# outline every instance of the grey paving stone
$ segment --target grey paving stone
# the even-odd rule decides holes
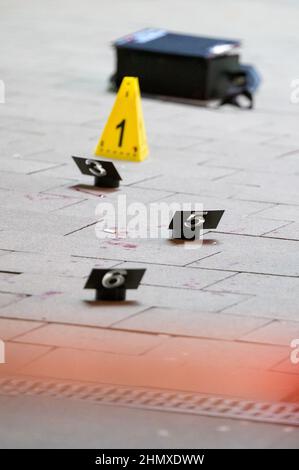
[[[292,222],[292,223],[279,227],[267,233],[266,236],[269,237],[285,239],[292,240],[299,240],[299,223]]]
[[[25,160],[21,158],[13,158],[11,157],[6,159],[2,158],[1,161],[1,170],[5,172],[9,172],[27,174],[31,174],[35,173],[39,171],[43,171],[56,165],[52,163],[46,163],[38,161],[32,160]]]
[[[68,249],[69,244],[66,237],[60,235],[56,235],[44,233],[33,233],[28,231],[4,230],[0,232],[0,249],[8,251],[27,251],[35,253],[39,252],[46,253],[58,253],[69,254],[71,249]]]
[[[238,199],[266,202],[289,204],[299,204],[298,192],[296,189],[296,177],[293,175],[286,175],[282,180],[280,173],[276,174],[251,172],[249,176],[246,171],[242,173],[242,179],[238,173],[238,176],[232,176],[225,179],[226,184],[231,184],[234,188],[238,187],[238,195],[232,195]]]
[[[205,270],[203,269],[195,271],[193,268],[169,266],[165,266],[142,263],[124,263],[119,265],[119,267],[126,268],[126,266],[133,268],[140,268],[141,266],[147,270],[141,284],[160,287],[172,287],[190,290],[198,290],[209,286],[233,275],[231,272],[227,272],[215,270]]]
[[[86,198],[86,193],[84,193],[78,190],[78,184],[80,184],[81,179],[75,180],[68,180],[68,182],[66,185],[64,179],[61,179],[59,184],[54,187],[44,191],[42,192],[47,195],[52,195],[62,197],[74,197],[78,200],[85,200]]]
[[[299,322],[283,321],[273,321],[265,325],[257,328],[257,329],[242,336],[241,340],[259,343],[274,344],[278,344],[290,347],[291,343],[295,338],[299,338]]]
[[[245,168],[249,170],[259,170],[261,173],[266,171],[288,174],[293,174],[295,168],[298,172],[298,165],[295,161],[292,169],[281,156],[295,150],[295,145],[281,145],[281,143],[269,145],[264,144],[251,140],[236,138],[229,140],[225,137],[220,140],[217,140],[201,145],[202,149],[207,152],[208,157],[211,159],[211,165],[213,166],[230,168],[244,170]],[[249,154],[250,158],[245,157]]]
[[[13,190],[1,190],[0,193],[1,201],[5,209],[10,209],[14,210],[19,209],[31,211],[40,212],[44,214],[78,202],[77,196],[76,194],[67,196],[58,196],[40,193],[30,192],[26,193],[16,192]]]
[[[216,285],[209,288],[210,290],[252,294],[253,295],[261,295],[266,293],[267,295],[275,297],[275,294],[286,297],[291,297],[291,300],[295,301],[296,295],[296,291],[299,286],[299,279],[296,277],[261,275],[261,274],[240,273],[236,275],[221,281]]]
[[[43,178],[38,175],[24,175],[17,173],[2,172],[4,173],[0,173],[0,189],[12,189],[16,191],[29,192],[38,192],[48,190],[67,183],[72,183],[64,179],[59,180],[54,178]]]
[[[54,275],[69,277],[86,277],[93,268],[108,268],[120,263],[115,261],[82,258],[74,256],[69,257],[65,255],[58,256],[54,254],[53,255],[38,253],[16,252],[3,252],[4,256],[0,258],[0,271],[4,271],[22,273],[27,273],[47,275]]]
[[[9,119],[7,115],[5,118],[6,123],[5,128],[5,133],[2,134],[5,135],[5,140],[3,139],[1,143],[1,148],[0,152],[2,160],[11,160],[15,158],[20,158],[22,159],[39,152],[48,151],[49,147],[43,136],[30,133],[30,139],[28,139],[28,133],[27,135],[19,131],[17,133],[13,128],[13,123]],[[52,161],[50,157],[48,161],[44,163],[48,164]],[[41,163],[40,168],[41,168],[45,165]],[[26,168],[26,163],[24,163],[24,168]],[[10,169],[5,171],[11,171]]]
[[[259,236],[266,235],[264,234],[271,236],[272,233],[276,233],[276,231],[284,230],[290,223],[260,217],[258,216],[253,216],[249,217],[242,217],[232,225],[228,219],[224,220],[220,227],[223,232],[229,233]],[[276,229],[273,232],[273,227]]]
[[[20,369],[26,365],[48,353],[52,349],[49,347],[36,345],[24,344],[19,344],[8,341],[5,341],[5,363],[2,363],[0,369],[0,377],[4,377],[10,374],[15,374],[19,373]]]
[[[259,296],[253,297],[245,301],[241,304],[237,306],[233,306],[223,310],[223,312],[228,313],[247,316],[256,316],[258,317],[263,316],[264,318],[285,320],[296,321],[298,320],[298,308],[295,307],[293,302],[285,298],[280,298],[278,293],[274,298],[270,296]]]
[[[181,192],[200,195],[208,195],[226,198],[237,197],[241,191],[236,185],[228,184],[220,179],[218,182],[214,175],[215,181],[211,178],[207,180],[204,175],[201,177],[199,168],[198,172],[198,176],[194,176],[194,175],[187,179],[182,176],[177,176],[170,179],[166,176],[160,176],[138,183],[138,187],[142,187],[152,189],[158,189],[163,188],[169,191]],[[209,182],[213,180],[213,185]]]
[[[188,365],[195,365],[209,367],[221,367],[223,371],[240,367],[247,369],[255,369],[266,370],[276,365],[278,361],[286,360],[289,355],[289,348],[270,345],[261,345],[228,341],[192,338],[171,338],[147,353],[147,357],[157,357]]]
[[[20,335],[14,340],[18,342],[70,348],[88,350],[94,350],[106,352],[110,352],[114,354],[137,355],[143,354],[165,342],[167,338],[160,335],[154,335],[140,334],[132,332],[114,331],[110,329],[103,329],[86,327],[72,326],[65,327],[65,325],[51,324],[37,330]]]
[[[131,187],[121,188],[118,190],[109,190],[100,188],[96,188],[90,185],[78,185],[77,188],[83,194],[85,194],[86,199],[74,203],[61,208],[56,214],[63,215],[81,217],[86,217],[88,213],[89,217],[94,217],[98,206],[102,204],[111,203],[116,209],[118,206],[118,198],[120,197],[124,198],[126,204],[136,203],[136,202],[145,204],[161,200],[166,197],[171,193],[164,191],[158,191],[148,190]],[[97,220],[98,216],[94,219]]]
[[[291,373],[294,377],[299,375],[299,366],[298,364],[294,364],[291,360],[289,356],[286,360],[282,361],[274,367],[273,368],[274,371],[281,372],[287,374],[287,376],[288,378]]]
[[[207,288],[212,291],[238,293],[248,294],[253,296],[237,307],[229,308],[230,313],[235,313],[262,316],[270,318],[292,319],[297,321],[298,317],[297,300],[297,295],[299,283],[299,279],[295,277],[274,276],[240,273],[240,274],[219,282],[214,286]]]
[[[31,273],[23,273],[4,279],[0,279],[0,290],[3,292],[31,295],[44,295],[44,296],[56,294],[61,294],[64,292],[70,292],[68,293],[77,292],[81,287],[84,282],[81,278],[73,277],[59,276],[56,274],[48,274],[47,272],[35,274],[30,272]]]
[[[288,276],[298,276],[299,272],[299,254],[296,242],[293,241],[247,236],[232,235],[226,234],[216,233],[212,235],[217,239],[217,246],[213,245],[205,247],[206,254],[214,255],[198,261],[192,266],[197,267],[247,272],[265,274],[270,274]],[[249,252],[250,256],[244,254]]]
[[[192,207],[199,203],[203,205],[203,209],[207,210],[211,209],[218,210],[226,209],[217,230],[229,233],[252,235],[262,235],[274,226],[275,227],[288,225],[289,221],[277,221],[275,216],[273,220],[267,214],[267,209],[272,208],[272,204],[249,201],[242,201],[231,199],[226,199],[225,201],[221,198],[210,196],[204,196],[200,194],[199,196],[183,194],[177,194],[167,198],[164,202],[185,204],[184,203],[192,204]]]
[[[168,191],[163,190],[163,187],[159,190],[147,190],[143,188],[142,189],[132,186],[120,186],[120,190],[107,194],[106,196],[108,200],[112,199],[116,203],[119,196],[126,196],[127,201],[128,203],[141,202],[145,204],[158,201],[163,200],[173,193]]]
[[[82,285],[82,291],[79,291],[76,296],[60,294],[55,292],[50,292],[43,296],[32,296],[10,305],[0,309],[0,316],[10,318],[43,321],[91,326],[99,326],[106,327],[111,325],[116,322],[142,311],[147,307],[141,302],[137,302],[130,299],[121,305],[121,308],[113,302],[103,302],[99,303],[93,301],[94,297],[90,292],[89,296],[84,290]]]
[[[279,204],[275,204],[275,205],[271,207],[264,210],[260,215],[263,217],[285,221],[294,222],[298,221],[299,216],[298,215],[298,206],[294,205]]]
[[[174,202],[185,203],[193,203],[191,204],[202,203],[205,209],[226,209],[225,218],[235,216],[242,217],[240,216],[246,217],[259,214],[259,216],[271,219],[271,215],[264,215],[263,211],[275,207],[275,204],[263,202],[238,200],[234,199],[225,199],[225,202],[222,197],[217,196],[217,194],[205,195],[200,193],[196,195],[194,194],[188,194],[181,192],[168,197],[165,201],[170,203]],[[274,216],[273,219],[277,219]]]
[[[136,299],[140,299],[145,305],[159,307],[164,307],[177,308],[189,310],[196,308],[203,312],[218,312],[224,309],[247,300],[248,296],[239,294],[221,293],[216,293],[201,290],[181,289],[174,288],[142,285],[135,293],[132,293]]]
[[[91,226],[65,237],[68,248],[72,254],[95,257],[103,259],[119,259],[126,261],[152,263],[179,266],[183,266],[187,264],[209,255],[209,251],[205,249],[206,247],[200,243],[192,244],[192,246],[181,244],[176,244],[167,239],[161,239],[157,238],[153,239],[129,238],[115,238],[114,234],[100,232],[106,238],[97,238],[95,230],[97,226]],[[1,231],[0,233],[0,241],[1,239]]]
[[[4,307],[8,305],[12,304],[24,298],[23,297],[22,295],[17,295],[12,293],[6,292],[0,292],[0,307]]]
[[[88,216],[88,214],[84,217],[67,216],[67,215],[56,213],[47,214],[46,218],[44,214],[31,211],[8,209],[10,210],[0,209],[0,223],[3,229],[8,230],[16,230],[14,231],[25,230],[33,233],[41,233],[63,235],[73,232],[94,223],[96,219],[95,216]]]
[[[41,327],[44,324],[41,322],[37,322],[18,320],[8,319],[4,318],[0,318],[0,336],[1,340],[10,340],[15,338],[37,328]]]
[[[75,164],[70,155],[67,161],[65,157],[60,165],[57,164],[51,168],[44,169],[40,172],[41,176],[60,179],[58,178],[67,179],[76,182],[83,180],[84,182],[88,182],[88,178],[86,175],[82,175]]]
[[[196,310],[192,311],[186,310],[159,308],[152,308],[113,325],[114,327],[123,329],[183,336],[191,336],[230,339],[237,339],[243,335],[248,332],[250,342],[250,332],[253,330],[252,336],[254,337],[254,332],[265,325],[269,324],[268,320],[255,318],[224,314],[217,314],[217,316],[210,313],[202,313]]]

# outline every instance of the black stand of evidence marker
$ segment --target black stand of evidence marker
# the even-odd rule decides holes
[[[113,179],[115,178],[105,177],[98,177],[96,176],[94,180],[94,186],[98,187],[107,188],[118,188],[119,186],[119,180]]]
[[[96,290],[96,301],[122,301],[126,299],[126,289],[124,288],[117,288],[113,289],[106,289]]]

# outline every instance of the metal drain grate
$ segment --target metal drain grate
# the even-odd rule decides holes
[[[25,377],[9,377],[0,379],[0,394],[12,396],[25,395],[38,395],[82,400],[95,403],[125,406],[162,411],[186,413],[234,419],[249,420],[295,426],[299,426],[299,404],[281,402],[277,403],[269,402],[259,402],[193,393],[122,386],[116,385],[81,383],[53,380],[43,380]]]

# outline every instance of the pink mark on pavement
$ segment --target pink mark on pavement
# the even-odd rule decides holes
[[[191,289],[195,289],[199,287],[198,283],[196,282],[192,283],[191,281],[190,283],[186,283],[182,284],[182,287],[190,288]]]
[[[106,242],[107,244],[115,246],[120,246],[126,249],[134,249],[138,247],[138,245],[131,243],[120,241],[114,240],[110,240]]]
[[[46,298],[56,295],[60,295],[63,293],[59,291],[48,291],[44,293],[43,292],[42,297]]]

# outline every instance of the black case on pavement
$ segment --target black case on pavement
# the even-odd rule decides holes
[[[253,81],[252,73],[256,73],[252,67],[242,66],[239,62],[239,53],[240,41],[187,35],[174,33],[159,29],[148,28],[117,40],[113,44],[116,51],[116,72],[113,77],[114,84],[118,87],[125,76],[135,76],[139,78],[140,87],[142,92],[151,94],[204,101],[217,100],[228,102],[236,95],[249,93],[248,99],[252,102],[252,95],[259,83],[259,78],[256,74]]]

